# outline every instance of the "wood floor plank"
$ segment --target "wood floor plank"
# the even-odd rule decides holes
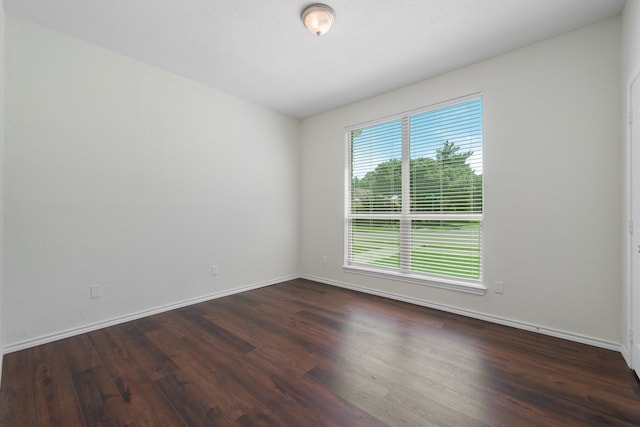
[[[303,424],[310,425],[317,423],[319,415],[323,415],[327,419],[335,421],[340,425],[358,426],[365,425],[370,426],[385,425],[364,411],[344,400],[331,389],[315,381],[310,381],[307,376],[296,374],[295,368],[286,364],[286,359],[279,359],[277,355],[273,357],[264,357],[260,351],[256,350],[242,357],[241,366],[244,371],[250,373],[251,377],[270,385],[275,390],[274,397],[278,400],[284,400],[305,408],[317,408],[318,413],[310,417],[316,421]],[[268,407],[272,407],[274,401],[270,399]]]
[[[59,426],[63,425],[84,426],[84,418],[80,409],[61,348],[60,343],[51,343],[34,348],[32,353],[33,387],[35,416],[38,425],[47,426]]]
[[[215,308],[210,311],[216,313],[216,317],[227,318],[229,322],[235,323],[240,329],[244,329],[244,334],[239,333],[237,334],[258,348],[262,342],[270,342],[283,348],[290,348],[290,350],[300,354],[310,355],[313,354],[319,357],[323,357],[327,354],[327,350],[322,343],[314,342],[310,341],[296,331],[287,326],[288,320],[277,320],[261,317],[264,311],[255,310],[251,306],[247,306],[245,300],[238,301],[226,299],[215,305]]]
[[[243,354],[251,351],[255,348],[253,345],[227,330],[221,327],[204,316],[195,313],[187,309],[184,309],[176,311],[177,315],[181,316],[188,321],[191,327],[196,327],[206,335],[206,336],[215,338],[216,341],[221,343],[226,348],[232,349],[238,353]]]
[[[36,425],[36,421],[34,401],[34,390],[32,378],[33,367],[32,360],[32,351],[21,351],[5,355],[3,361],[3,370],[2,387],[0,390],[0,425],[5,426],[21,426],[30,427]]]
[[[212,396],[199,386],[197,382],[188,377],[183,372],[175,372],[174,374],[160,378],[156,382],[159,388],[180,414],[189,426],[209,426],[232,425],[234,421],[215,401]]]
[[[152,380],[156,380],[172,374],[179,369],[171,359],[165,354],[152,342],[148,338],[144,332],[146,329],[141,328],[138,322],[119,325],[112,327],[112,331],[116,333],[136,363],[147,375]]]
[[[87,335],[83,334],[69,338],[60,342],[61,347],[63,351],[70,374],[76,374],[91,369],[95,368],[100,365],[99,357]]]
[[[348,290],[298,279],[129,322],[41,346],[5,355],[2,387],[0,391],[0,427],[53,425],[68,426],[309,426],[517,426],[640,426],[640,381],[626,366],[619,353]]]
[[[121,341],[107,328],[89,333],[89,337],[111,377],[123,401],[127,405],[127,409],[141,425],[158,425],[187,426],[186,422],[166,399],[151,380],[137,364]]]
[[[135,425],[134,414],[128,408],[108,371],[102,365],[94,368],[90,369],[74,374],[72,378],[78,398],[87,426],[122,426]]]
[[[240,385],[229,379],[219,363],[210,358],[209,352],[203,352],[196,348],[189,348],[191,338],[186,335],[181,335],[181,331],[166,327],[161,330],[148,333],[149,338],[170,357],[180,367],[180,371],[202,389],[205,394],[217,407],[221,408],[225,421],[222,425],[233,425],[234,421],[248,411],[254,409],[261,411],[266,410],[260,402],[255,399],[249,390],[244,390]]]
[[[236,425],[243,427],[271,427],[283,425],[281,420],[274,417],[271,411],[259,411],[251,409],[246,412],[240,417],[236,421]]]

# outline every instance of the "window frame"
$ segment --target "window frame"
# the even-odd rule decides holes
[[[473,93],[404,112],[345,127],[345,149],[344,228],[344,258],[343,270],[347,272],[439,288],[480,295],[484,295],[487,289],[484,285],[484,240],[483,235],[485,188],[483,167],[482,201],[482,213],[454,214],[426,213],[411,213],[409,206],[410,202],[409,193],[410,155],[409,150],[410,144],[408,123],[412,116],[477,99],[481,99],[482,111],[482,145],[484,153],[484,100],[481,93]],[[407,235],[406,230],[411,228],[411,220],[464,221],[478,221],[480,226],[480,268],[478,280],[458,278],[427,273],[404,271],[401,264],[399,268],[350,263],[351,247],[352,240],[350,222],[356,219],[384,219],[398,221],[400,249],[407,244],[411,245],[411,232]],[[352,131],[391,122],[402,119],[402,201],[403,207],[400,213],[352,213]]]

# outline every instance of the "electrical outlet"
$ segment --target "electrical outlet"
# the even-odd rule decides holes
[[[327,265],[327,256],[325,255],[326,256],[322,256],[322,265]]]
[[[504,292],[504,283],[505,282],[496,280],[495,282],[494,280],[494,292],[497,294],[503,294]]]
[[[211,270],[211,275],[213,276],[217,276],[219,272],[218,266],[216,265],[212,265]]]
[[[94,286],[90,286],[90,298],[93,299],[100,298],[102,295],[102,285],[92,285]]]

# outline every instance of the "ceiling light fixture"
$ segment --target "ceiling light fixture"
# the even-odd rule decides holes
[[[308,30],[313,34],[319,36],[323,35],[328,32],[331,28],[335,19],[335,13],[333,9],[327,5],[323,4],[312,4],[302,11],[301,19]]]

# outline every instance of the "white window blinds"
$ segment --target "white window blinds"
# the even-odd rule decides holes
[[[474,282],[481,281],[482,266],[481,239],[483,203],[482,154],[482,98],[475,96],[410,113],[364,126],[348,129],[349,165],[346,265],[438,280],[452,279]]]

